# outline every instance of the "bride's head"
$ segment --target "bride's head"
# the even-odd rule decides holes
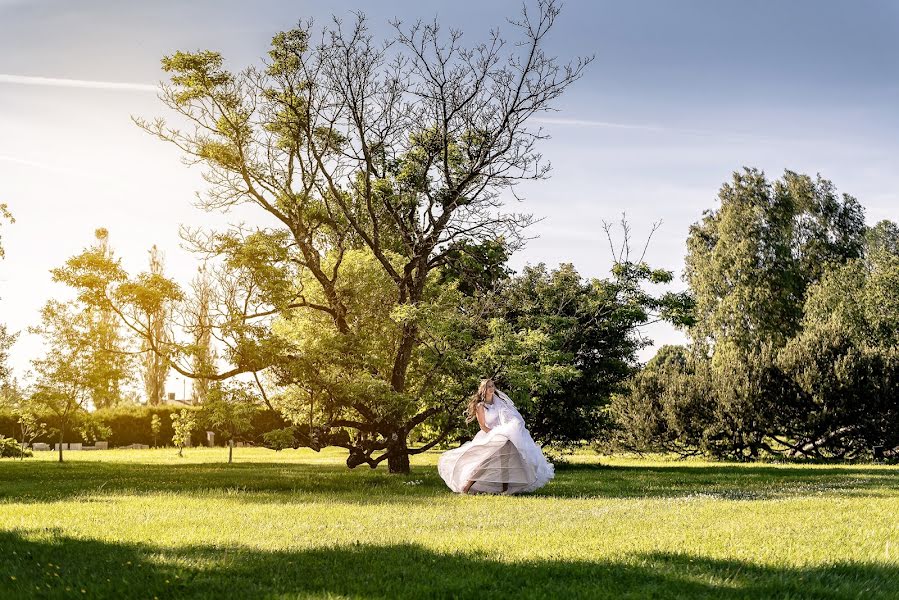
[[[492,379],[488,378],[481,381],[477,392],[470,397],[466,414],[466,422],[470,422],[475,419],[477,415],[476,410],[477,404],[481,402],[488,404],[492,403],[495,390],[495,385]]]

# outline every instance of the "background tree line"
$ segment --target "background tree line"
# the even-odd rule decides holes
[[[695,302],[694,322],[686,329],[691,339],[688,346],[663,348],[612,402],[611,412],[617,424],[615,439],[617,446],[635,450],[658,450],[744,459],[768,455],[822,458],[846,458],[892,452],[899,444],[899,227],[887,220],[867,228],[862,207],[854,197],[838,194],[830,181],[788,171],[773,183],[756,169],[743,169],[719,190],[719,208],[707,211],[688,236],[685,277]]]

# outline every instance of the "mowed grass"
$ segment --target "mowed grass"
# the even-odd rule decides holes
[[[144,451],[117,450],[67,453],[67,464],[57,465],[51,452],[24,461],[0,460],[0,598],[483,598],[899,598],[899,467],[871,465],[809,466],[602,458],[584,453],[557,469],[556,479],[537,493],[519,497],[459,496],[449,493],[435,471],[437,453],[416,457],[410,476],[389,476],[384,470],[346,469],[342,452],[235,450],[235,463],[228,466],[224,449],[187,449],[183,459],[172,449]]]

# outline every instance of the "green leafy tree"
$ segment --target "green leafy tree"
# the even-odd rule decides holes
[[[255,210],[265,224],[257,229],[236,225],[219,232],[186,231],[184,236],[191,247],[223,268],[215,277],[215,336],[223,341],[223,367],[213,374],[197,373],[189,361],[192,343],[162,343],[133,318],[128,324],[172,360],[179,374],[221,382],[240,373],[268,372],[320,416],[303,438],[308,445],[336,445],[349,449],[348,466],[386,462],[390,472],[409,472],[409,455],[427,447],[409,448],[410,433],[420,425],[432,427],[446,418],[448,394],[457,393],[456,350],[443,353],[449,324],[467,317],[452,314],[447,299],[460,293],[457,285],[439,285],[440,269],[459,263],[459,255],[496,241],[504,254],[519,246],[531,217],[503,210],[501,196],[522,181],[545,179],[549,171],[536,148],[544,133],[530,126],[531,117],[552,108],[568,86],[579,78],[590,58],[562,65],[542,49],[559,12],[558,5],[549,0],[514,23],[522,39],[509,45],[494,32],[486,43],[465,48],[457,34],[443,35],[436,23],[396,24],[392,44],[375,43],[362,16],[347,28],[339,22],[319,36],[307,24],[275,35],[264,65],[237,73],[228,70],[217,52],[175,52],[161,63],[172,79],[160,91],[165,104],[197,128],[169,128],[164,119],[136,120],[143,129],[179,147],[193,161],[203,165],[210,188],[200,205],[207,210],[226,212],[240,205]],[[160,292],[167,301],[181,295],[179,288],[150,277],[117,279],[116,270],[98,265],[83,287],[99,291],[98,281],[119,284],[101,291],[128,318],[128,303],[141,304]],[[273,323],[285,321],[327,330],[313,338],[332,346],[325,377],[310,368],[310,356],[321,356],[320,347],[273,333]],[[384,292],[363,307],[350,292],[359,288],[351,279],[363,259],[382,273],[370,277]],[[357,323],[372,324],[369,313],[379,313],[381,331]],[[368,346],[383,352],[372,356],[357,351]]]
[[[783,178],[771,184],[758,169],[734,172],[732,181],[723,185],[719,193],[720,208],[706,212],[704,218],[690,229],[685,275],[695,299],[696,322],[689,332],[695,343],[706,345],[728,341],[744,349],[754,348],[767,340],[780,347],[799,330],[806,289],[820,278],[830,266],[861,256],[865,231],[863,209],[852,196],[837,194],[831,182],[786,171]]]
[[[272,430],[263,434],[263,441],[266,447],[270,448],[276,451],[280,451],[287,448],[296,447],[295,437],[293,428],[288,427]]]
[[[338,288],[353,319],[349,335],[330,327],[330,318],[318,311],[297,311],[278,320],[272,328],[282,341],[296,348],[290,361],[276,365],[273,371],[284,392],[272,400],[273,405],[296,425],[297,437],[304,445],[317,449],[331,445],[349,450],[348,465],[368,464],[375,466],[388,455],[371,456],[394,442],[405,440],[411,430],[440,411],[446,418],[432,421],[435,437],[418,448],[406,448],[407,455],[422,452],[434,446],[450,427],[449,416],[465,397],[465,389],[476,384],[466,355],[477,341],[473,324],[480,318],[472,301],[473,310],[465,311],[466,299],[453,285],[440,284],[436,272],[429,280],[425,297],[415,306],[400,306],[384,300],[396,292],[393,281],[380,267],[376,258],[365,249],[346,251],[341,259],[341,268],[345,276]],[[393,368],[396,348],[409,321],[429,336],[415,349],[406,378],[408,393],[398,397],[385,375]],[[321,301],[314,287],[310,286],[308,302]]]
[[[9,333],[5,324],[0,324],[0,395],[0,401],[4,404],[11,404],[16,394],[16,385],[13,376],[13,372],[9,364],[10,352],[18,337],[18,333]]]
[[[107,440],[112,433],[112,429],[101,421],[95,417],[95,413],[87,413],[82,416],[78,427],[78,431],[84,441],[94,444],[99,440]]]
[[[569,263],[550,272],[543,264],[528,268],[499,287],[496,294],[498,306],[488,341],[474,353],[480,372],[490,375],[509,389],[528,420],[529,428],[538,442],[563,446],[598,440],[611,427],[605,409],[612,396],[637,369],[637,351],[649,342],[638,334],[638,328],[661,317],[689,313],[689,299],[672,292],[656,298],[644,290],[645,284],[667,284],[673,279],[671,272],[651,269],[643,261],[631,262],[627,256],[618,255],[611,278],[584,280]]]
[[[158,437],[161,430],[162,423],[160,418],[158,414],[154,414],[151,418],[151,431],[153,438],[153,443],[154,447],[158,447]]]
[[[85,290],[84,285],[101,286],[105,283],[102,279],[94,279],[94,274],[89,272],[95,265],[111,265],[115,268],[120,268],[120,259],[116,259],[108,244],[108,231],[101,228],[96,231],[97,243],[79,255],[69,258],[63,266],[50,270],[54,281],[64,283],[78,290],[78,296],[73,304],[73,310],[78,311],[80,343],[90,349],[83,357],[87,361],[81,367],[87,370],[84,376],[90,383],[90,403],[95,409],[117,405],[122,400],[122,387],[132,380],[133,355],[128,348],[126,339],[121,331],[122,326],[114,308],[106,299],[102,290],[96,289]],[[63,306],[56,302],[57,307]]]
[[[32,396],[36,406],[44,408],[55,416],[55,430],[59,439],[59,462],[63,462],[63,444],[66,436],[82,419],[89,403],[99,389],[104,389],[107,383],[105,373],[94,368],[98,359],[98,350],[92,337],[93,315],[76,303],[62,303],[51,299],[41,310],[41,325],[28,328],[43,337],[45,345],[45,356],[32,361],[36,379]]]
[[[178,456],[183,457],[183,448],[190,445],[191,441],[191,435],[197,426],[196,415],[187,409],[183,409],[178,413],[172,413],[171,418],[174,432],[172,440],[173,444],[178,448]]]
[[[163,353],[155,352],[146,339],[141,341],[143,357],[143,380],[147,404],[153,406],[162,404],[165,392],[165,385],[170,371],[167,358]],[[147,329],[151,334],[150,339],[159,340],[159,344],[163,346],[170,340],[170,333],[169,328],[172,317],[170,302],[158,302],[151,306],[152,311],[145,314],[144,319]],[[150,277],[164,278],[164,260],[162,254],[154,244],[150,252],[150,266],[149,273]]]
[[[866,230],[862,208],[852,196],[837,194],[831,181],[786,171],[783,178],[771,184],[759,170],[745,168],[719,190],[720,208],[708,212],[689,232],[685,274],[695,301],[695,323],[688,329],[699,356],[707,356],[715,403],[715,424],[706,432],[705,443],[711,445],[715,454],[751,458],[771,449],[770,442],[785,414],[795,414],[795,389],[775,364],[778,351],[801,330],[806,291],[833,269],[863,255]]]
[[[240,382],[232,382],[224,385],[216,385],[212,387],[200,413],[202,422],[212,430],[221,435],[228,442],[228,462],[232,464],[234,443],[239,440],[252,429],[252,417],[259,409],[260,401],[254,393],[251,385]]]
[[[611,448],[642,452],[672,452],[684,456],[699,454],[705,451],[706,432],[714,421],[715,400],[712,389],[708,360],[696,356],[688,347],[667,345],[661,347],[654,357],[628,381],[625,389],[613,396],[609,411],[616,425],[610,444]]]
[[[16,420],[19,430],[20,440],[22,453],[21,458],[25,458],[25,452],[28,446],[33,443],[35,439],[47,433],[47,424],[39,420],[38,416],[33,411],[33,407],[24,405],[17,408],[15,412]]]
[[[0,402],[7,403],[11,403],[15,390],[15,385],[12,379],[12,371],[9,364],[10,351],[17,338],[18,333],[10,333],[7,328],[6,324],[0,323]],[[14,223],[15,221],[8,209],[7,203],[0,203],[0,221],[6,220],[10,223]],[[0,246],[0,259],[5,258],[5,251],[1,243]]]
[[[899,333],[899,249],[895,243],[897,227],[892,222],[881,222],[869,232],[866,256],[828,272],[809,292],[805,307],[802,332],[787,344],[779,356],[780,365],[799,387],[800,418],[784,419],[783,426],[792,453],[815,456],[857,456],[878,445],[893,448],[899,446]]]

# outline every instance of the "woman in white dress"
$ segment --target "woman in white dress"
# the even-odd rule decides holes
[[[481,382],[478,392],[470,399],[467,414],[467,422],[477,419],[481,429],[472,440],[455,449],[445,452],[438,460],[438,472],[452,491],[462,493],[499,493],[508,494],[533,491],[546,484],[554,475],[554,467],[546,459],[526,428],[523,418],[507,395],[496,389],[492,379],[486,379]]]

